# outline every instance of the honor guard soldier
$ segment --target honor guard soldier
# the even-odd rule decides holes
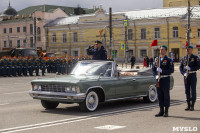
[[[198,57],[191,52],[193,52],[193,48],[192,46],[188,46],[187,50],[187,54],[182,60],[180,64],[180,71],[181,73],[184,77],[185,90],[187,105],[186,111],[194,111],[194,106],[196,99],[196,93],[197,77],[196,72],[200,67],[200,62]]]
[[[6,57],[3,57],[1,60],[1,66],[2,76],[6,77],[6,73],[7,63]]]
[[[152,69],[153,69],[153,73],[157,80],[156,81],[158,98],[159,102],[160,112],[154,116],[158,117],[161,116],[168,117],[168,111],[170,104],[170,74],[174,72],[174,66],[173,61],[169,58],[168,58],[166,54],[167,54],[167,46],[163,45],[162,45],[160,49],[160,57],[157,57],[155,60],[155,62]]]
[[[47,72],[50,73],[50,59],[48,58],[46,62],[46,64]]]
[[[57,58],[56,61],[56,66],[58,74],[59,76],[61,72],[61,62],[60,58]]]
[[[32,57],[31,56],[28,60],[29,68],[28,67],[29,72],[29,76],[33,76],[34,66],[34,61]]]
[[[12,71],[12,61],[10,56],[8,59],[7,57],[7,76],[11,77]]]

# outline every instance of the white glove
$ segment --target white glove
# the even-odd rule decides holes
[[[192,69],[188,66],[187,66],[184,68],[190,71]]]
[[[162,70],[159,66],[157,69],[158,72],[162,73]]]
[[[184,73],[184,77],[188,76],[187,75],[187,73]]]

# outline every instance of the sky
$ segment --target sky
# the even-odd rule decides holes
[[[158,8],[162,8],[163,6],[163,0],[10,0],[11,6],[18,11],[25,8],[31,6],[48,4],[46,5],[70,6],[68,7],[77,7],[78,5],[83,8],[93,8],[93,6],[99,7],[97,6],[102,5],[103,9],[107,12],[109,11],[109,7],[111,7],[113,11],[126,11],[140,9],[147,9]],[[9,3],[9,0],[0,0],[0,12],[1,12],[8,7]]]

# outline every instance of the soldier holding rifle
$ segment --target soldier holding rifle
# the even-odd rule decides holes
[[[185,47],[187,48],[187,54],[183,59],[180,64],[180,71],[183,76],[184,76],[185,92],[186,96],[187,106],[185,110],[186,111],[194,111],[194,106],[196,99],[196,91],[197,79],[196,72],[200,67],[200,62],[198,57],[192,53],[193,51],[193,47],[189,45],[189,46]]]
[[[153,73],[157,80],[157,89],[159,104],[160,108],[160,112],[159,113],[155,115],[155,117],[164,116],[164,117],[168,117],[168,111],[170,104],[170,91],[169,93],[170,87],[170,74],[174,72],[174,65],[172,60],[166,55],[167,53],[167,46],[163,45],[160,48],[160,57],[157,57],[155,60],[155,62],[152,69],[153,69]]]

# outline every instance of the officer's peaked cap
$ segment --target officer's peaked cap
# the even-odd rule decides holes
[[[162,45],[159,47],[164,47],[167,51],[167,46],[166,45]]]
[[[192,48],[193,50],[193,46],[189,45],[188,48]]]
[[[98,40],[96,40],[95,43],[98,44],[102,44],[102,42]]]

